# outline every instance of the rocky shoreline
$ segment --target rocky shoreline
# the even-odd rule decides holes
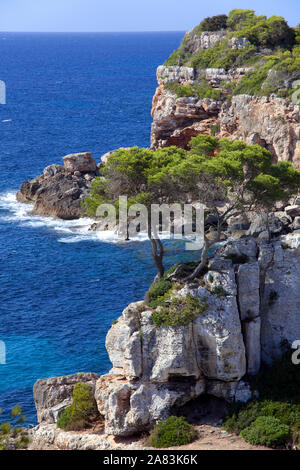
[[[16,195],[18,202],[32,204],[35,206],[31,212],[34,215],[48,216],[67,220],[79,218],[83,216],[83,210],[81,206],[82,201],[89,195],[92,181],[99,174],[99,170],[95,161],[90,153],[69,154],[63,158],[64,166],[56,164],[50,165],[44,169],[43,174],[24,182]]]

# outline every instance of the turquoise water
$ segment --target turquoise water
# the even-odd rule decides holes
[[[101,154],[120,146],[149,146],[151,101],[156,87],[155,69],[181,42],[183,33],[173,33],[112,34],[0,34],[0,79],[5,81],[7,86],[7,105],[0,107],[0,264],[0,340],[6,343],[7,363],[0,366],[0,405],[6,413],[16,403],[23,405],[30,426],[36,423],[32,389],[35,379],[83,371],[108,372],[110,365],[104,343],[107,330],[128,303],[142,298],[155,273],[148,242],[117,243],[112,240],[100,239],[88,230],[89,220],[67,222],[28,215],[29,206],[15,202],[15,194],[22,181],[40,174],[44,167],[52,163],[61,163],[61,157],[71,152],[90,151],[98,161]],[[183,253],[183,246],[169,241],[166,246],[166,265],[171,266]]]

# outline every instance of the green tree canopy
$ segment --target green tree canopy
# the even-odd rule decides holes
[[[293,194],[298,192],[300,184],[300,172],[293,168],[291,162],[280,162],[272,165],[272,156],[269,151],[258,145],[249,145],[242,141],[231,141],[225,138],[218,140],[214,136],[200,135],[191,139],[189,151],[172,146],[154,151],[135,147],[128,150],[121,149],[111,156],[103,169],[103,176],[93,181],[91,196],[86,199],[84,204],[88,215],[96,215],[97,204],[107,202],[118,205],[119,196],[126,195],[128,199],[128,205],[142,203],[149,209],[151,204],[174,203],[182,204],[192,200],[205,204],[208,214],[214,214],[218,221],[214,240],[209,239],[205,236],[201,262],[193,274],[197,275],[206,263],[207,253],[210,247],[219,241],[222,231],[230,217],[258,209],[270,211],[277,200],[286,200]],[[152,245],[152,254],[158,270],[158,278],[162,277],[164,270],[162,261],[164,250],[157,233],[152,233],[150,228],[148,235]]]

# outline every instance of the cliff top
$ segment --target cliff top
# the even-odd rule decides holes
[[[241,80],[227,81],[219,87],[226,95],[233,96],[239,94],[244,94],[260,96],[268,96],[273,93],[281,97],[291,97],[295,91],[295,87],[300,85],[294,82],[300,78],[300,30],[299,25],[294,28],[290,27],[283,17],[273,16],[268,18],[263,15],[257,16],[253,10],[244,10],[234,9],[227,15],[220,15],[205,19],[191,31],[187,32],[179,48],[171,54],[164,65],[169,66],[181,66],[190,67],[198,70],[210,68],[229,70],[239,68],[247,69]],[[173,91],[179,96],[192,96],[194,90],[189,89],[190,85],[185,85],[186,89],[177,86]],[[212,90],[206,90],[205,94],[211,95]]]

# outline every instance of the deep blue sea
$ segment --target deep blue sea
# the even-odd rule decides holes
[[[16,203],[15,194],[23,181],[39,174],[48,164],[61,163],[64,155],[75,152],[91,151],[97,162],[103,153],[121,146],[149,146],[151,121],[150,111],[152,99],[156,86],[156,69],[180,43],[183,36],[182,31],[173,33],[47,34],[0,33],[0,80],[5,81],[7,88],[7,105],[0,105],[0,338],[6,345],[6,364],[0,364],[0,405],[6,418],[9,409],[17,403],[22,405],[29,425],[36,424],[36,419],[32,388],[36,379],[85,371],[104,373],[109,370],[110,364],[105,347],[105,336],[113,321],[130,301],[141,300],[155,273],[148,242],[117,243],[110,240],[101,240],[87,230],[88,220],[66,222],[29,215],[30,206]],[[182,245],[167,242],[166,266],[172,265],[182,253]]]

